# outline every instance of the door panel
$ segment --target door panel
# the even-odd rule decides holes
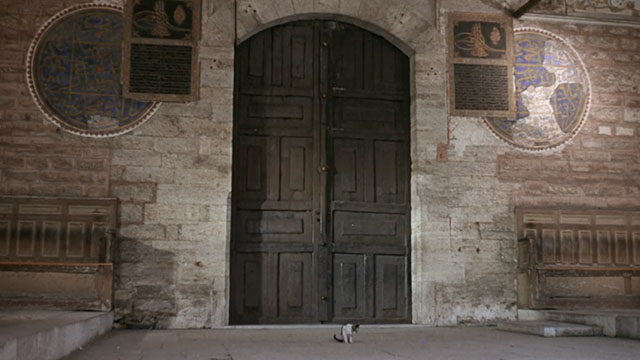
[[[274,135],[278,136],[289,135],[305,135],[309,136],[313,134],[312,98],[299,97],[265,96],[241,96],[240,99],[239,117],[243,119],[238,128],[240,133],[249,134]]]
[[[234,313],[238,314],[242,314],[242,320],[247,323],[260,323],[265,313],[265,305],[269,297],[267,290],[268,286],[267,279],[269,276],[269,269],[267,265],[267,258],[265,253],[243,253],[237,252],[233,254],[231,279],[233,292],[232,297]]]
[[[347,322],[409,322],[409,207],[408,117],[409,113],[408,58],[385,40],[354,26],[330,21],[300,21],[267,29],[239,45],[236,52],[231,265],[231,323],[264,323]]]
[[[333,281],[335,302],[334,313],[334,320],[358,318],[365,318],[367,313],[366,305],[366,299],[365,264],[363,255],[339,254],[334,254],[333,261],[333,272],[334,276]]]
[[[357,247],[364,252],[367,247],[374,246],[379,246],[398,247],[403,248],[406,236],[404,215],[400,214],[354,212],[334,211],[334,225],[333,229],[335,248],[340,249],[351,247]]]
[[[284,318],[290,321],[293,320],[308,321],[308,319],[313,317],[311,304],[312,286],[312,275],[311,271],[312,261],[312,257],[310,253],[280,253],[278,275],[279,273],[278,296],[279,312],[277,317]]]
[[[285,201],[311,201],[313,188],[313,138],[282,138],[281,152],[280,157],[281,174],[288,174],[281,178],[280,200]]]
[[[332,43],[338,50],[330,53],[330,79],[328,131],[329,161],[333,170],[328,184],[332,189],[329,207],[332,252],[347,252],[352,259],[362,259],[361,271],[366,293],[363,306],[364,312],[344,311],[346,300],[342,298],[351,295],[335,284],[352,284],[351,272],[343,271],[344,264],[340,262],[340,272],[334,263],[334,320],[354,322],[409,322],[408,256],[409,252],[409,201],[408,110],[409,106],[408,59],[385,40],[350,25],[338,24],[332,33]],[[337,256],[333,261],[341,261]]]
[[[240,76],[238,84],[241,93],[258,93],[265,92],[276,95],[279,91],[301,94],[313,95],[315,74],[314,69],[315,60],[313,54],[315,45],[313,41],[314,30],[309,21],[274,27],[266,30],[253,36],[237,48],[237,58],[236,69]]]
[[[365,167],[365,142],[361,140],[351,139],[334,139],[334,164],[333,169],[334,173],[333,194],[335,201],[365,202],[365,182],[366,178]]]
[[[407,291],[407,277],[406,260],[404,256],[394,256],[378,255],[375,260],[376,266],[376,297],[375,301],[376,305],[376,318],[395,319],[400,321],[406,318],[406,310],[407,302],[404,297]]]
[[[408,174],[406,152],[406,143],[398,141],[374,141],[374,164],[375,182],[376,186],[375,191],[375,202],[387,204],[406,204],[407,198],[407,182],[405,176]]]
[[[237,213],[237,223],[235,236],[238,242],[245,244],[284,243],[307,243],[311,244],[312,238],[312,222],[310,213],[305,211],[277,211],[247,210],[239,210]]]

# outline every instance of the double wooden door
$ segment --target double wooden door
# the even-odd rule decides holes
[[[255,35],[238,46],[236,52],[231,267],[231,323],[242,324],[333,322],[387,323],[410,321],[409,212],[409,62],[406,56],[384,39],[354,26],[334,21],[299,21],[271,28]]]

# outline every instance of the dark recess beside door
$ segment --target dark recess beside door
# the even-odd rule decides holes
[[[231,322],[236,324],[301,323],[330,322],[395,323],[410,321],[410,251],[409,59],[385,39],[357,27],[334,21],[299,21],[264,30],[239,45],[236,51],[231,268]]]

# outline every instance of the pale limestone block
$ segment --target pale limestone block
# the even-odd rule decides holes
[[[195,153],[198,147],[197,141],[193,139],[189,138],[157,138],[155,142],[154,148],[157,152],[164,153],[172,153],[176,154],[187,153]]]
[[[217,234],[222,234],[226,233],[226,229],[225,224],[208,223],[197,223],[193,224],[183,224],[181,228],[181,239],[185,241],[209,241],[213,238],[217,236]]]
[[[146,224],[144,225],[128,225],[120,227],[119,236],[126,238],[130,238],[140,240],[159,240],[164,239],[165,235],[164,228],[162,225],[151,224],[151,225]]]
[[[229,46],[233,48],[235,32],[235,14],[235,4],[234,0],[211,0],[203,2],[202,30],[201,39],[201,45],[208,46]]]
[[[294,9],[293,1],[291,0],[281,0],[279,1],[273,1],[273,5],[276,12],[278,16],[279,19],[284,18],[295,14]]]
[[[211,116],[211,105],[205,101],[195,101],[197,102],[187,103],[188,104],[176,103],[166,104],[162,108],[162,115],[166,116],[193,117],[207,117]]]
[[[611,136],[612,134],[612,130],[610,126],[599,126],[598,129],[598,134],[603,135],[607,135]]]
[[[233,87],[204,87],[200,89],[200,93],[201,99],[206,99],[210,104],[215,105],[233,105]]]
[[[180,154],[163,154],[162,163],[162,167],[168,169],[179,169],[178,175],[190,169],[206,169],[216,167],[230,167],[231,163],[231,158],[226,155],[220,155],[212,154],[214,155]]]
[[[228,220],[229,213],[231,209],[230,208],[229,206],[224,206],[217,205],[213,206],[210,206],[207,208],[208,212],[208,218],[211,221],[219,223],[223,223]]]
[[[227,45],[228,46],[202,46],[200,49],[200,57],[203,58],[218,59],[221,63],[233,68],[234,64],[233,60],[235,53],[235,47]]]
[[[203,205],[183,204],[146,204],[144,209],[145,223],[148,224],[179,224],[187,222],[197,222],[202,221],[203,217],[207,216],[205,209]]]
[[[214,205],[221,205],[226,206],[227,200],[227,195],[231,190],[231,183],[230,178],[226,181],[221,181],[205,185],[188,185],[158,184],[157,193],[157,204],[191,204]]]
[[[272,21],[278,19],[279,16],[273,4],[275,1],[265,0],[237,0],[237,15],[239,20],[245,17],[250,17],[255,18],[257,25],[266,24]],[[254,30],[247,28],[250,32]],[[246,23],[252,23],[251,21]]]
[[[154,197],[154,185],[147,183],[141,183],[137,184],[122,184],[112,185],[110,189],[110,195],[117,197],[121,201],[146,202],[151,202]]]
[[[294,14],[299,14],[310,13],[314,12],[314,0],[292,0]]]
[[[357,16],[360,5],[362,1],[368,1],[366,0],[340,0],[338,13],[339,12],[341,14],[351,16]]]
[[[183,125],[189,128],[196,129],[193,135],[206,136],[218,139],[220,145],[226,146],[230,146],[232,126],[232,122],[218,122],[210,118],[188,118],[183,121]]]
[[[436,21],[436,0],[405,0],[406,8],[410,9],[418,13],[424,19],[434,28]]]
[[[131,134],[138,138],[144,136],[149,137],[164,136],[162,137],[177,136],[185,133],[185,131],[181,125],[182,118],[178,116],[156,114],[154,117],[138,128],[134,130]]]
[[[619,136],[633,136],[635,132],[633,128],[621,127],[616,127],[616,135]]]
[[[212,121],[220,123],[231,123],[233,119],[233,104],[216,104],[212,106],[212,115],[211,117]]]
[[[112,141],[114,146],[119,149],[126,149],[130,150],[143,149],[147,150],[153,148],[155,139],[155,137],[145,136],[133,136],[130,134],[125,134],[125,135],[114,137]]]
[[[144,166],[161,166],[161,155],[153,151],[143,150],[114,149],[113,156],[111,161],[112,165]]]
[[[219,68],[218,60],[214,59],[201,59],[201,65],[200,82],[201,88],[200,99],[199,101],[208,104],[210,99],[203,96],[204,91],[202,90],[209,88],[226,88],[231,94],[233,91],[233,81],[234,83],[233,68],[232,64],[223,68]]]
[[[236,17],[236,35],[237,39],[242,39],[246,37],[250,33],[251,33],[263,23],[258,12],[258,9],[253,7],[253,5],[250,1],[246,0],[241,0],[237,2]]]
[[[455,155],[457,157],[463,158],[465,155],[465,150],[468,146],[489,145],[495,147],[500,147],[502,144],[500,140],[490,132],[479,118],[451,117],[450,122],[451,143],[454,151],[449,151],[449,156]]]
[[[142,182],[165,183],[173,183],[175,176],[175,170],[156,167],[140,166],[142,167],[128,167],[122,171],[121,180],[128,182]]]
[[[397,37],[406,44],[408,44],[419,35],[424,32],[427,32],[431,30],[433,25],[429,21],[425,19],[416,11],[404,9],[390,9],[387,13],[387,21],[390,25],[390,33]]]
[[[330,13],[328,14],[338,13],[340,6],[341,0],[314,0],[314,11],[318,13]]]
[[[368,0],[360,3],[360,7],[358,11],[357,18],[372,24],[392,34],[391,24],[388,18],[388,11],[389,5],[388,1],[382,0]]]
[[[183,172],[180,176],[176,178],[176,184],[185,184],[189,185],[196,184],[200,184],[204,185],[223,180],[231,176],[231,169],[224,166],[220,166],[213,169],[192,169],[188,171]]]
[[[640,121],[640,108],[625,108],[624,111],[624,121],[626,122],[630,122],[639,123]]]
[[[120,203],[120,219],[121,223],[139,223],[143,221],[143,208],[141,205],[133,203]]]
[[[201,137],[199,143],[199,155],[208,155],[229,156],[231,155],[232,145],[230,137],[230,133],[226,133],[224,138]]]

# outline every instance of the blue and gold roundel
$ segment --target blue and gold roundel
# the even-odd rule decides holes
[[[556,35],[540,29],[516,29],[514,39],[515,43],[514,54],[514,76],[517,105],[517,115],[514,119],[488,117],[483,120],[498,137],[512,145],[525,150],[537,151],[550,149],[564,144],[577,134],[585,122],[589,110],[591,91],[589,78],[585,67],[575,50]]]
[[[158,106],[152,102],[144,102],[123,98],[120,77],[121,44],[123,31],[123,13],[118,7],[86,5],[68,9],[56,15],[45,24],[32,43],[29,54],[27,76],[30,90],[40,108],[51,121],[67,131],[86,136],[114,136],[131,130],[149,118]]]

